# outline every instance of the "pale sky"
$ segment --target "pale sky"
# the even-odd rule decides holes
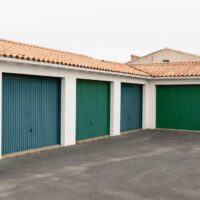
[[[0,0],[0,38],[24,42],[67,51],[79,53],[106,60],[112,60],[122,62],[128,61],[132,53],[140,56],[165,47],[173,48],[193,53],[200,54],[200,0]]]

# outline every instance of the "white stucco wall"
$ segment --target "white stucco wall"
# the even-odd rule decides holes
[[[171,62],[181,62],[196,61],[200,61],[200,57],[195,56],[188,54],[177,52],[166,49],[161,51],[139,58],[141,59],[137,59],[134,61],[128,63],[133,64],[138,64],[155,63],[162,63],[164,59],[165,60],[169,60]]]
[[[156,99],[156,88],[155,84],[154,84],[150,81],[149,80],[148,84],[144,85],[143,88],[143,129],[154,129],[155,127],[155,113],[156,107],[155,103]]]
[[[120,135],[120,115],[121,93],[121,82],[140,84],[147,85],[147,80],[143,78],[139,78],[131,76],[122,76],[118,74],[114,75],[111,73],[105,74],[105,72],[97,71],[99,72],[84,70],[75,70],[74,68],[70,69],[63,69],[62,66],[51,65],[55,67],[48,66],[31,64],[0,61],[0,113],[2,113],[1,110],[2,102],[1,104],[2,96],[2,73],[9,73],[31,75],[35,75],[55,77],[61,77],[61,143],[63,146],[74,145],[76,142],[76,79],[84,79],[105,81],[109,81],[111,84],[110,120],[110,136]],[[148,110],[148,101],[145,100],[145,105],[143,108],[143,114],[146,115],[146,110]],[[2,136],[2,131],[1,127],[2,123],[0,123],[0,150],[2,148],[2,144],[1,140]],[[145,128],[149,122],[145,122],[143,128]],[[1,150],[0,151],[0,159],[1,157]],[[148,119],[145,117],[144,121]],[[2,122],[1,117],[0,122]]]
[[[156,86],[159,85],[200,85],[200,79],[199,77],[193,78],[182,78],[176,79],[178,78],[174,78],[168,79],[170,78],[158,79],[154,79],[150,81],[149,82],[147,85],[148,90],[145,94],[149,96],[145,98],[145,101],[148,101],[147,106],[145,110],[146,114],[144,117],[146,118],[143,123],[147,123],[145,127],[153,129],[156,128]]]
[[[31,75],[37,75],[55,77],[61,77],[61,143],[63,146],[74,145],[76,142],[76,79],[82,79],[108,81],[111,83],[111,87],[110,118],[110,135],[113,136],[120,135],[120,120],[121,98],[121,82],[129,83],[142,84],[143,86],[143,129],[154,129],[156,126],[156,85],[166,85],[189,84],[200,84],[200,78],[190,78],[178,79],[174,78],[168,79],[148,79],[122,75],[109,73],[102,72],[98,71],[83,70],[72,68],[66,69],[60,68],[63,66],[49,65],[45,65],[26,64],[11,62],[0,61],[0,113],[2,113],[2,77],[2,73],[9,73]],[[2,139],[2,114],[0,116],[0,157],[1,159]]]

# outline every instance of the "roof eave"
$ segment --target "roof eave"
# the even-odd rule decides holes
[[[154,80],[183,80],[196,79],[200,79],[200,76],[174,76],[172,77],[173,76],[168,77],[170,76],[163,77],[165,76],[161,77],[162,76],[156,77],[155,76],[151,78]]]
[[[0,61],[7,62],[17,63],[33,65],[41,66],[46,67],[58,68],[63,69],[75,71],[88,72],[92,73],[105,74],[120,76],[130,77],[134,78],[143,79],[152,79],[152,77],[141,75],[137,75],[125,73],[115,72],[100,70],[94,69],[90,69],[86,67],[80,66],[78,66],[74,67],[74,66],[58,64],[42,62],[34,61],[23,59],[19,59],[7,57],[0,56]]]

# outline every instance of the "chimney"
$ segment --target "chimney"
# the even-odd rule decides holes
[[[139,56],[135,55],[132,54],[131,57],[131,61],[134,61],[140,58]]]

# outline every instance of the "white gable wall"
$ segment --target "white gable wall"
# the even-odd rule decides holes
[[[169,60],[171,62],[181,62],[196,61],[200,61],[200,57],[194,56],[186,53],[178,52],[172,50],[166,49],[153,53],[131,62],[130,60],[129,64],[137,64],[154,63],[162,63],[164,59],[165,60]]]

